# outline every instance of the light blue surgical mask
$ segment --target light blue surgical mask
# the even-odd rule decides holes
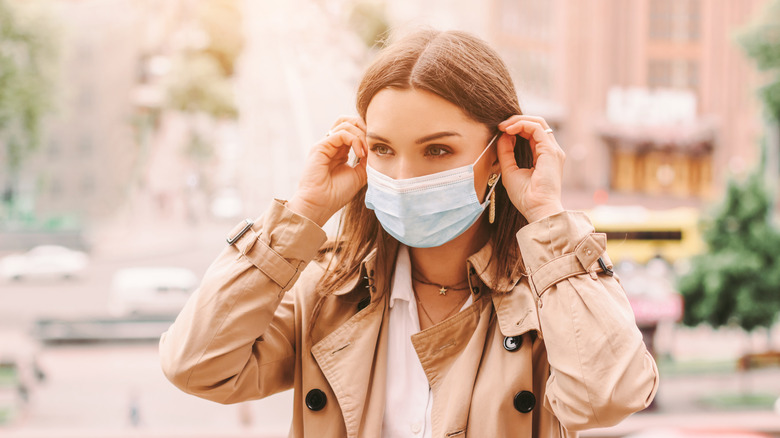
[[[365,200],[366,207],[375,211],[377,218],[382,226],[390,235],[407,246],[420,248],[437,247],[457,237],[474,224],[489,204],[490,195],[497,184],[497,180],[486,197],[484,203],[480,203],[475,188],[474,167],[500,134],[496,134],[473,164],[445,171],[413,178],[396,180],[381,173],[367,165],[367,190]]]

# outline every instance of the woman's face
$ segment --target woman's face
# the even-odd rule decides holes
[[[486,126],[469,118],[459,107],[432,93],[421,90],[401,90],[387,88],[377,93],[368,105],[366,117],[368,151],[367,164],[381,173],[394,179],[406,179],[439,172],[471,164],[475,162],[492,138],[492,134]],[[495,146],[491,146],[474,166],[476,191],[480,198],[484,197],[490,172],[497,172],[498,164]]]

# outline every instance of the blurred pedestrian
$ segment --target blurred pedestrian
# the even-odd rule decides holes
[[[129,392],[128,398],[128,419],[129,423],[132,428],[137,428],[140,426],[141,422],[140,403],[138,391],[134,389]]]
[[[264,397],[292,387],[295,396],[291,437],[575,436],[578,430],[612,425],[651,403],[658,385],[658,372],[632,316],[632,311],[606,253],[606,236],[595,232],[586,215],[562,208],[561,183],[565,155],[544,118],[522,114],[510,75],[497,53],[481,40],[465,32],[421,30],[386,46],[367,70],[357,91],[357,117],[341,117],[311,151],[296,193],[289,201],[276,200],[257,221],[246,220],[229,233],[228,245],[208,270],[200,287],[161,340],[161,363],[168,378],[183,391],[224,404]],[[322,225],[341,209],[339,235],[328,243]]]

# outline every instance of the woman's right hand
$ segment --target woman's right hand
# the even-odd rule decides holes
[[[302,176],[295,194],[286,206],[294,212],[308,218],[322,227],[329,218],[350,201],[366,183],[366,161],[367,145],[365,137],[365,123],[358,117],[342,116],[335,122],[328,135],[314,146],[307,157]],[[350,147],[358,158],[358,162],[354,167],[347,163]]]

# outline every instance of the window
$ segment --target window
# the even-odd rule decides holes
[[[529,51],[516,51],[507,56],[508,63],[513,66],[515,74],[513,78],[522,94],[528,93],[538,97],[549,97],[552,93],[552,84],[553,76],[551,55],[547,52]]]
[[[499,3],[501,14],[501,29],[502,33],[523,39],[534,40],[551,40],[554,28],[555,1],[521,0],[503,0]]]
[[[698,88],[699,84],[699,69],[698,62],[694,60],[682,59],[651,59],[648,63],[648,67],[647,84],[649,88],[674,88],[689,89],[695,92]]]
[[[650,0],[649,32],[650,40],[688,42],[698,40],[700,32],[700,20],[701,16],[700,7],[700,0]]]

